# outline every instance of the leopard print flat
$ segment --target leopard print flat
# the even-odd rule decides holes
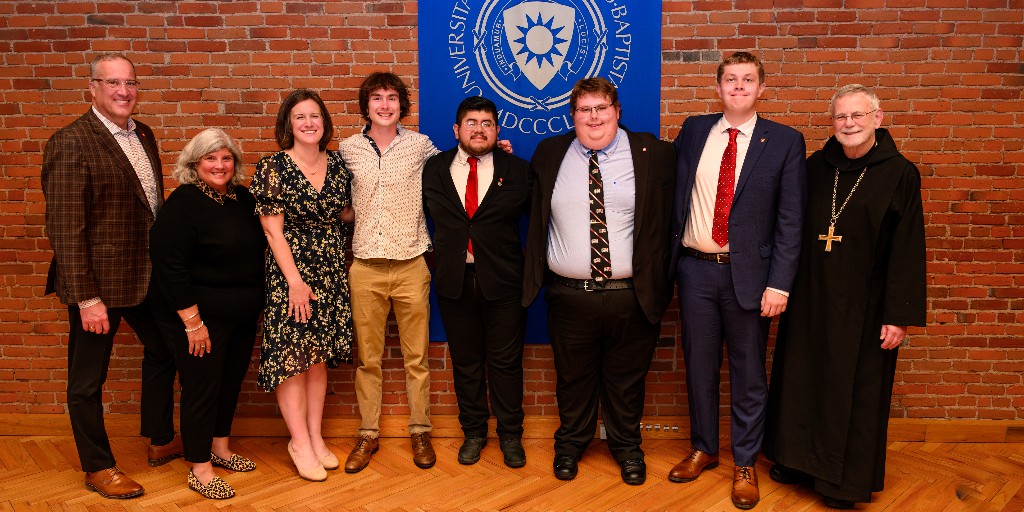
[[[237,472],[248,472],[256,469],[256,464],[251,460],[236,453],[231,456],[229,460],[221,458],[211,452],[211,463],[216,466],[218,466]]]
[[[202,485],[191,470],[188,475],[188,484],[189,488],[197,492],[208,499],[227,499],[233,497],[235,493],[234,489],[225,481],[218,477],[213,478],[207,485]]]

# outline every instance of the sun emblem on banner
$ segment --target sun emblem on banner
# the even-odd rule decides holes
[[[551,16],[547,21],[543,21],[543,12],[538,12],[536,20],[531,19],[527,14],[525,26],[518,26],[514,27],[523,35],[517,39],[512,40],[513,50],[521,67],[525,68],[534,59],[537,69],[541,69],[545,60],[549,67],[556,69],[563,62],[565,54],[559,49],[559,45],[568,46],[569,40],[558,35],[567,29],[570,36],[572,32],[572,26],[552,27],[556,16]],[[547,84],[535,84],[540,89]],[[559,58],[559,63],[555,64],[555,57]],[[525,61],[519,58],[525,54]]]
[[[547,0],[543,1],[499,0],[485,0],[473,29],[474,53],[482,75],[489,86],[504,99],[520,107],[548,111],[567,103],[570,90],[577,79],[596,75],[603,65],[608,49],[608,32],[603,14],[595,0]]]

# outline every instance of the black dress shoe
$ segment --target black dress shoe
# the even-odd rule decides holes
[[[458,452],[458,463],[465,465],[469,465],[477,463],[481,456],[481,451],[487,442],[486,438],[480,437],[466,437]]]
[[[782,484],[805,484],[810,482],[810,477],[807,475],[797,470],[778,464],[774,464],[770,469],[769,474],[770,478],[775,481]]]
[[[635,459],[629,459],[620,463],[621,473],[622,480],[627,484],[632,485],[640,485],[644,483],[646,478],[646,466],[644,460],[639,458]]]
[[[555,477],[561,480],[572,480],[577,476],[578,470],[578,458],[570,455],[556,455],[554,461],[554,473]]]
[[[849,500],[845,500],[824,496],[824,504],[828,507],[834,509],[853,509],[855,506],[855,502]]]
[[[517,437],[508,437],[500,439],[500,446],[503,453],[503,457],[505,465],[512,468],[517,468],[525,466],[526,462],[526,455],[520,439]]]

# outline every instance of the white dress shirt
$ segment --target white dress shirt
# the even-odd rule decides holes
[[[466,190],[470,168],[467,160],[470,155],[460,146],[450,167],[453,183],[459,195],[461,204],[465,205]],[[493,152],[478,157],[477,168],[477,193],[478,205],[483,199],[493,179],[494,169]],[[466,263],[475,263],[474,256],[467,251]]]

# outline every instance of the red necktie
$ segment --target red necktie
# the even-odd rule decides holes
[[[478,188],[477,165],[479,158],[471,156],[466,159],[469,166],[469,170],[465,195],[465,206],[468,217],[472,218],[478,206]],[[473,255],[472,241],[468,241],[468,252]]]
[[[728,128],[729,140],[727,147],[723,155],[718,180],[712,231],[712,238],[721,248],[728,244],[728,220],[734,194],[737,148],[736,140],[739,130],[732,128]]]

